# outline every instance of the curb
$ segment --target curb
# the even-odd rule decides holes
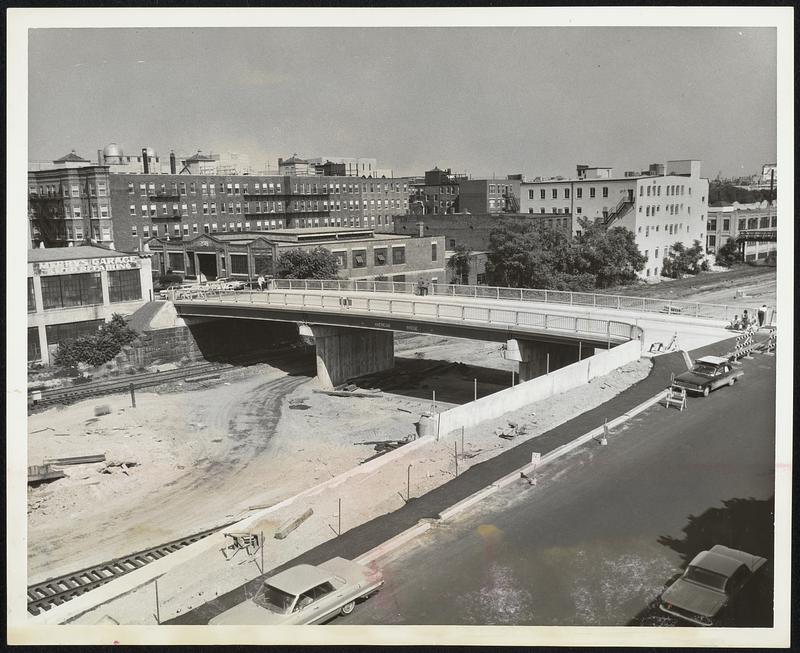
[[[602,425],[541,457],[539,463],[530,463],[499,479],[488,486],[469,496],[441,512],[438,516],[438,521],[445,521],[461,513],[494,493],[498,490],[520,479],[522,475],[532,471],[558,458],[603,433]],[[431,522],[424,521],[404,531],[360,556],[356,561],[362,564],[368,564],[391,552],[396,550],[414,538],[428,531],[432,526]],[[663,399],[665,393],[661,392],[606,424],[610,428],[615,427],[656,404]]]

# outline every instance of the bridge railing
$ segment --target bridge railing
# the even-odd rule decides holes
[[[437,296],[466,297],[533,302],[649,313],[658,313],[730,321],[745,309],[752,314],[756,306],[734,306],[645,297],[539,289],[513,288],[488,286],[473,286],[437,283],[427,285],[427,294]],[[339,291],[408,294],[420,294],[418,283],[404,282],[355,280],[312,280],[276,279],[272,281],[274,289],[307,290],[334,290]]]
[[[642,339],[642,328],[626,322],[485,306],[436,301],[435,297],[420,299],[415,298],[375,297],[355,294],[351,296],[329,295],[312,292],[318,288],[309,288],[310,292],[294,292],[295,289],[285,288],[286,292],[276,290],[265,292],[249,289],[236,291],[220,289],[212,289],[176,297],[176,301],[227,303],[261,304],[303,308],[315,308],[327,311],[352,311],[394,316],[508,326],[514,326],[599,336],[608,341]],[[331,282],[315,282],[325,284]]]

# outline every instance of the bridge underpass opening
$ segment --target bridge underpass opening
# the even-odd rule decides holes
[[[571,344],[534,341],[530,340],[516,339],[509,341],[508,346],[509,350],[514,350],[517,355],[512,358],[519,361],[519,376],[520,382],[524,382],[579,361],[594,354],[594,348],[580,343]]]
[[[199,271],[209,281],[217,280],[216,279],[218,275],[217,270],[217,258],[215,253],[196,253]]]

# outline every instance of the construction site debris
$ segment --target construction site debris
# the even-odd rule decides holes
[[[47,458],[43,459],[43,464],[62,465],[60,466],[69,465],[76,465],[92,463],[104,462],[106,458],[105,454],[97,454],[93,455],[89,455],[58,458]]]
[[[46,427],[33,431],[31,431],[32,434],[39,433],[40,433],[48,430],[53,431],[55,430],[51,427]]]
[[[95,406],[94,411],[94,415],[97,417],[110,414],[111,412],[110,406],[106,404],[102,405]]]
[[[353,385],[354,390],[332,390],[314,389],[313,393],[323,394],[331,396],[344,397],[370,397],[375,398],[381,396],[381,391],[376,389],[370,390],[360,390]]]
[[[28,466],[28,484],[35,484],[54,481],[66,477],[66,474],[61,470],[54,469],[49,463],[44,465]]]
[[[313,513],[313,509],[309,507],[303,514],[296,518],[288,521],[281,525],[276,531],[273,538],[280,539],[285,539],[289,533],[297,528],[306,520],[311,517]]]

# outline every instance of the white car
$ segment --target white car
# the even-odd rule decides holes
[[[357,599],[365,598],[377,592],[384,582],[380,572],[348,560],[338,557],[318,565],[299,564],[265,580],[254,597],[222,613],[210,620],[209,625],[298,625],[322,623],[339,614],[349,615],[353,610]]]

